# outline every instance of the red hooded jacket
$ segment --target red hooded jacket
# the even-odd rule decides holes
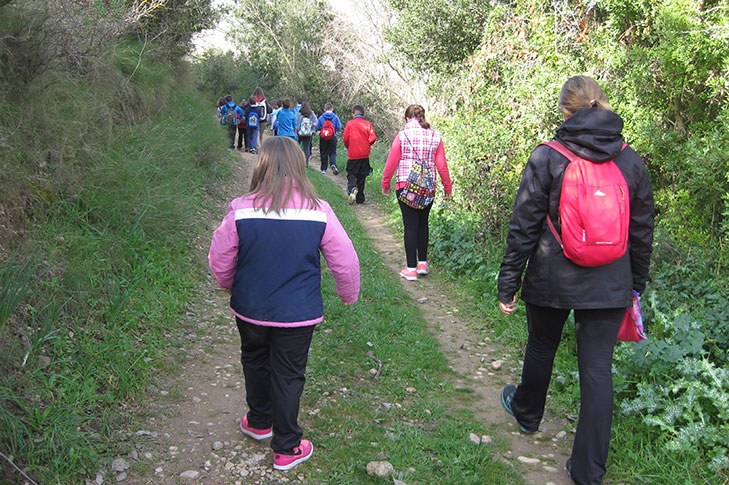
[[[363,116],[357,115],[346,124],[343,135],[343,141],[348,150],[348,159],[351,160],[369,158],[371,149],[371,145],[375,142],[377,138],[372,125],[369,121],[365,120]]]

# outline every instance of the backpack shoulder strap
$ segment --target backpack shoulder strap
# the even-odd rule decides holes
[[[544,145],[548,146],[561,154],[567,158],[571,163],[577,159],[581,158],[576,155],[560,142],[557,140],[553,140],[551,141],[542,143],[539,145]]]
[[[567,158],[570,163],[571,163],[580,158],[568,149],[560,142],[556,139],[551,141],[538,144],[541,145],[545,145],[551,148]],[[548,211],[546,219],[550,231],[561,247],[563,247],[563,243],[560,235],[556,228]],[[561,176],[559,178],[561,181]]]

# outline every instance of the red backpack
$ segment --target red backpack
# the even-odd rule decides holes
[[[566,257],[580,266],[591,267],[609,264],[624,255],[627,249],[630,210],[628,186],[620,170],[613,161],[595,163],[575,155],[561,143],[555,140],[544,144],[559,152],[570,161],[564,172],[559,210],[562,238],[557,232],[548,214],[547,222],[552,233],[562,247]]]
[[[335,129],[333,124],[330,119],[326,119],[323,124],[322,128],[320,131],[320,136],[322,139],[329,140],[333,138],[335,133]]]

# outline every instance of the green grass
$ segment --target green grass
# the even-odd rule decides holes
[[[32,132],[22,146],[22,133],[13,138],[12,156],[3,161],[18,185],[7,189],[10,194],[22,191],[25,184],[48,197],[30,195],[33,211],[27,218],[27,230],[21,245],[41,269],[32,272],[19,256],[0,264],[3,281],[13,283],[14,290],[4,283],[1,308],[16,310],[0,326],[0,449],[39,483],[81,483],[98,469],[119,446],[118,430],[156,375],[168,366],[166,354],[179,329],[195,287],[205,277],[203,255],[194,254],[194,238],[207,228],[213,186],[230,173],[227,165],[219,163],[228,156],[224,133],[216,125],[211,105],[166,66],[143,67],[134,76],[142,84],[126,86],[131,91],[144,90],[144,97],[127,93],[138,105],[119,108],[135,123],[115,122],[101,128],[80,122],[90,111],[86,103],[90,93],[96,104],[110,87],[98,88],[80,79],[51,87],[64,92],[46,113],[45,123],[52,127],[41,140]],[[46,174],[36,176],[22,166],[22,161],[41,156],[47,149],[67,157]],[[0,478],[16,477],[2,464]],[[150,77],[161,90],[151,91]],[[24,297],[20,304],[13,299],[16,294]],[[117,55],[132,56],[128,48]],[[111,86],[118,79],[109,73]],[[130,101],[123,97],[110,103]],[[13,102],[4,98],[2,106]]]
[[[384,457],[395,466],[395,477],[401,476],[405,482],[430,483],[522,483],[523,478],[507,465],[492,461],[495,452],[504,450],[500,445],[476,446],[468,441],[468,433],[495,434],[487,424],[477,422],[465,407],[471,396],[454,388],[455,375],[447,370],[447,359],[437,350],[437,344],[415,306],[401,287],[397,278],[379,259],[341,189],[318,175],[317,171],[309,171],[321,197],[329,201],[354,243],[361,261],[362,287],[359,303],[345,308],[336,296],[332,276],[326,271],[324,275],[325,321],[317,326],[310,357],[301,420],[308,436],[323,452],[317,455],[313,466],[301,468],[307,480],[319,483],[391,483],[391,479],[376,479],[366,476],[366,464]],[[368,351],[382,361],[383,367],[380,377],[376,381],[368,371],[377,366]],[[375,192],[372,176],[368,197]]]

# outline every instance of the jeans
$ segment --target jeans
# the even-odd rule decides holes
[[[254,151],[257,147],[257,144],[259,132],[259,127],[247,127],[248,143],[248,148]]]
[[[315,325],[291,328],[260,326],[235,318],[241,338],[241,360],[245,378],[246,400],[249,407],[248,420],[250,426],[259,429],[273,428],[273,435],[270,445],[275,453],[290,454],[295,446],[299,446],[303,433],[298,424],[299,405],[305,382],[305,373],[309,349]]]
[[[620,323],[626,308],[612,309],[574,309],[580,384],[580,413],[572,453],[571,472],[573,480],[579,484],[601,484],[609,449],[613,408],[612,359]],[[561,337],[564,324],[571,310],[550,308],[526,303],[527,318],[529,333],[522,372],[522,379],[511,403],[512,410],[519,423],[528,430],[536,430],[542,420],[554,359]]]

